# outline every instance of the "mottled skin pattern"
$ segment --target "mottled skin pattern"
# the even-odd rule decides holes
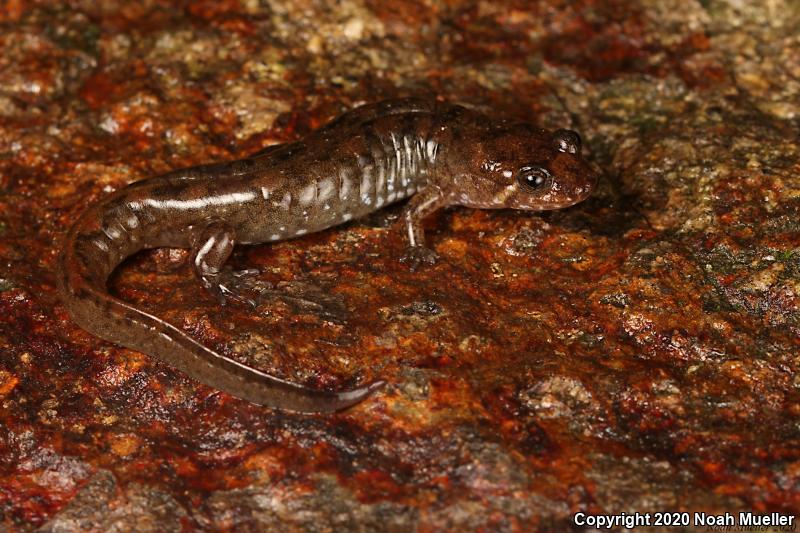
[[[123,188],[87,209],[71,229],[60,258],[58,282],[62,299],[72,319],[84,329],[104,339],[157,357],[201,382],[257,404],[301,412],[332,412],[356,404],[382,385],[380,381],[346,392],[315,391],[268,375],[207,348],[176,327],[107,294],[106,279],[125,258],[147,247],[177,247],[191,249],[194,269],[204,287],[221,300],[248,301],[235,291],[230,273],[222,269],[235,244],[254,244],[293,238],[356,219],[387,205],[411,196],[400,223],[409,248],[402,259],[413,268],[437,260],[433,251],[425,247],[422,219],[445,205],[534,210],[558,209],[580,202],[592,192],[597,176],[580,156],[580,138],[568,129],[549,132],[520,122],[498,121],[456,105],[418,99],[389,100],[357,108],[298,142],[271,147],[242,160],[182,169]]]

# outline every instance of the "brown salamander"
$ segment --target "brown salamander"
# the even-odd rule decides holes
[[[358,107],[299,141],[270,147],[241,160],[186,168],[131,184],[89,207],[72,227],[60,256],[58,278],[59,291],[70,316],[80,326],[98,337],[159,358],[200,382],[257,404],[301,412],[332,412],[356,404],[384,383],[377,381],[357,389],[340,392],[317,391],[278,378],[242,364],[208,348],[174,326],[107,293],[106,279],[125,258],[148,247],[177,247],[190,249],[193,268],[203,287],[223,302],[227,299],[246,301],[232,286],[230,273],[222,268],[235,245],[271,242],[297,237],[356,219],[394,202],[411,197],[399,221],[409,248],[402,259],[414,268],[436,260],[435,252],[425,247],[422,219],[448,204],[479,208],[508,208],[539,211],[563,208],[584,200],[594,188],[597,176],[581,155],[581,138],[571,130],[546,131],[525,123],[493,119],[458,105],[420,99],[399,99]]]

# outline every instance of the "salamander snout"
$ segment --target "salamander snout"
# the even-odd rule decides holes
[[[553,176],[551,189],[548,198],[552,205],[549,209],[557,209],[576,204],[586,199],[596,188],[599,177],[599,174],[584,158],[567,153],[556,155],[547,167]]]
[[[552,197],[556,208],[565,207],[583,201],[590,195],[597,185],[599,175],[581,155],[582,142],[578,133],[572,130],[560,129],[553,132],[551,144],[555,152],[548,165],[549,169],[554,174]]]
[[[532,150],[530,155],[526,154],[519,157],[512,194],[509,187],[502,193],[507,207],[528,210],[546,210],[559,209],[573,205],[586,199],[596,187],[599,175],[581,155],[582,145],[580,136],[572,130],[560,129],[548,134],[544,134],[539,141],[537,150]]]

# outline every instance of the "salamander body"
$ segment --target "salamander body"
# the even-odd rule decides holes
[[[213,351],[174,326],[107,293],[106,283],[113,270],[127,257],[143,249],[166,247],[190,248],[194,271],[206,290],[224,302],[229,299],[244,301],[222,268],[236,244],[256,244],[295,238],[355,219],[411,196],[399,223],[409,248],[401,259],[414,268],[436,261],[436,254],[425,246],[422,219],[446,205],[534,210],[560,209],[584,200],[594,188],[597,176],[581,155],[580,137],[570,130],[546,131],[525,123],[497,120],[456,105],[421,99],[388,100],[356,108],[299,141],[270,147],[241,160],[188,168],[136,182],[105,197],[84,211],[71,229],[59,259],[58,287],[69,315],[82,328],[106,340],[157,357],[200,382],[257,404],[300,412],[332,412],[356,404],[382,385],[381,380],[347,392],[316,391],[272,376]]]

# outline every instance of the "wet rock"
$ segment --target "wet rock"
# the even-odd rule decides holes
[[[607,513],[673,509],[795,511],[800,503],[800,194],[798,9],[793,1],[743,2],[733,0],[625,2],[598,0],[529,2],[360,1],[122,2],[111,1],[50,6],[16,0],[0,6],[0,529],[65,531],[237,529],[476,530],[568,530],[575,511]],[[89,336],[69,320],[55,290],[56,260],[66,230],[89,203],[133,181],[175,168],[230,159],[303,136],[358,103],[406,95],[439,96],[491,114],[580,131],[586,155],[604,176],[594,197],[570,209],[540,214],[451,208],[426,220],[429,243],[443,261],[414,273],[397,262],[402,242],[396,232],[399,206],[338,228],[271,245],[236,248],[230,267],[261,270],[244,287],[257,303],[255,310],[219,305],[198,286],[182,252],[147,252],[130,259],[110,281],[111,292],[166,319],[227,356],[317,389],[335,390],[382,378],[390,384],[358,407],[332,416],[304,416],[256,407],[194,382],[162,362]]]

